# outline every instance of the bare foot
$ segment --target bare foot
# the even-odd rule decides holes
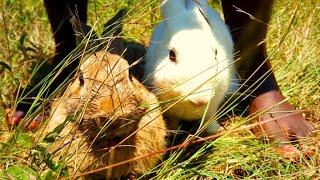
[[[11,130],[15,127],[18,126],[21,121],[25,115],[26,114],[22,111],[16,111],[12,112],[11,109],[6,109],[6,123],[7,125],[9,130]]]
[[[306,121],[300,113],[296,111],[292,105],[286,101],[284,101],[285,97],[281,93],[277,91],[272,91],[265,93],[258,96],[251,102],[249,109],[249,113],[252,117],[256,115],[258,120],[261,124],[252,129],[255,134],[259,136],[263,135],[272,141],[277,142],[280,144],[278,152],[291,156],[293,155],[297,155],[298,150],[292,145],[292,141],[296,143],[303,138],[307,137],[311,135],[314,129],[313,125]]]
[[[6,109],[6,123],[10,132],[12,130],[20,124],[25,115],[25,112],[21,111],[14,111],[13,113],[11,109]],[[30,123],[26,123],[23,129],[26,131],[32,131],[37,130],[40,124],[43,119],[43,116],[41,115],[37,115]]]

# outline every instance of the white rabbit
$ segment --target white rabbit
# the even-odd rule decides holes
[[[161,12],[164,20],[157,25],[152,35],[151,41],[145,57],[145,71],[144,78],[146,85],[154,88],[159,99],[163,101],[173,100],[165,105],[167,107],[173,103],[177,103],[167,111],[166,115],[172,118],[187,120],[193,120],[200,119],[203,115],[207,120],[215,114],[220,104],[229,88],[235,89],[235,87],[231,87],[231,79],[234,73],[233,60],[233,42],[228,28],[217,12],[210,8],[206,0],[166,0],[161,3]],[[214,133],[221,128],[218,123],[214,122],[206,130],[209,134]],[[208,105],[208,111],[205,110]]]

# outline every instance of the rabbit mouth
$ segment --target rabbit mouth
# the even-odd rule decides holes
[[[98,142],[104,141],[116,143],[115,142],[121,141],[127,137],[132,135],[138,128],[139,123],[142,115],[144,114],[146,110],[141,108],[139,108],[134,111],[130,113],[121,115],[121,116],[114,118],[109,117],[111,116],[101,116],[89,118],[82,119],[80,123],[80,129],[91,142],[94,140]]]
[[[194,91],[190,90],[189,92],[187,89],[188,88],[183,89],[179,89],[163,90],[157,90],[159,91],[157,95],[161,100],[171,101],[171,102],[179,104],[179,102],[189,102],[190,104],[191,105],[195,107],[195,108],[203,106],[206,106],[210,100],[212,95],[212,91],[210,88],[206,87]]]
[[[200,98],[198,99],[192,99],[189,101],[193,104],[195,104],[193,105],[197,107],[206,106],[208,104],[209,100],[210,99]]]
[[[84,132],[89,139],[97,139],[97,135],[101,139],[109,139],[120,138],[124,138],[128,136],[132,133],[133,133],[136,128],[137,130],[138,122],[139,121],[135,120],[126,118],[120,118],[112,120],[106,117],[96,117],[96,118],[84,120],[80,123],[80,130]]]
[[[212,96],[209,91],[202,91],[191,94],[188,91],[187,93],[176,91],[171,91],[157,95],[159,99],[165,101],[161,105],[165,107],[170,107],[166,112],[166,114],[170,117],[174,117],[185,120],[189,121],[190,120],[196,120],[202,117],[210,101]]]
[[[112,121],[108,118],[104,117],[100,117],[98,118],[90,119],[84,120],[84,119],[80,122],[79,129],[84,135],[87,142],[91,144],[94,150],[101,150],[103,151],[115,146],[119,146],[119,148],[125,146],[130,146],[130,143],[134,141],[131,140],[136,137],[134,136],[136,135],[130,136],[138,127],[138,122],[126,119],[119,118]],[[103,122],[107,122],[103,124],[97,123],[98,121]]]

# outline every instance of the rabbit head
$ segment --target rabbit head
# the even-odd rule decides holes
[[[102,34],[103,39],[98,37],[91,27],[80,21],[77,21],[74,17],[70,20],[72,24],[77,38],[77,42],[83,44],[81,51],[86,50],[87,54],[83,59],[81,63],[79,72],[69,90],[71,98],[65,103],[70,105],[66,107],[68,114],[83,111],[81,124],[86,125],[85,129],[106,126],[113,131],[106,131],[115,136],[131,133],[137,124],[134,120],[139,118],[142,110],[139,106],[139,100],[135,97],[133,84],[132,80],[129,76],[129,63],[122,57],[127,55],[126,43],[124,39],[117,37],[121,34],[122,28],[122,19],[126,11],[121,9],[114,17],[105,24],[105,28]]]
[[[122,59],[120,56],[106,52],[101,51],[90,56],[81,64],[80,69],[72,88],[77,90],[73,96],[77,98],[78,103],[75,103],[73,98],[67,107],[68,114],[77,112],[83,115],[81,123],[86,129],[90,129],[100,127],[107,126],[109,130],[107,131],[114,136],[122,136],[130,134],[136,127],[139,118],[143,111],[143,109],[139,107],[140,101],[133,95],[134,87],[130,78],[129,77],[129,66],[126,60]]]
[[[161,10],[164,20],[157,26],[152,35],[151,41],[145,59],[145,73],[144,78],[147,85],[156,90],[158,97],[162,100],[174,100],[175,105],[167,112],[172,115],[184,119],[195,119],[201,117],[207,104],[213,99],[215,104],[220,103],[229,85],[231,79],[230,74],[233,55],[233,45],[230,34],[228,29],[218,14],[210,8],[205,0],[167,0],[162,3]],[[180,99],[180,103],[175,100]]]
[[[50,133],[62,124],[64,127],[58,138],[50,148],[50,152],[68,153],[68,165],[70,170],[76,169],[82,172],[86,172],[91,169],[96,169],[112,164],[139,157],[152,152],[161,150],[165,148],[166,125],[162,117],[158,102],[155,96],[151,93],[139,82],[133,77],[130,78],[128,71],[129,66],[127,62],[118,55],[103,51],[99,51],[84,60],[80,67],[80,71],[75,77],[74,81],[59,101],[54,102],[52,109],[52,118],[46,127],[45,132]],[[108,179],[117,178],[132,173],[142,174],[154,167],[161,158],[161,154],[139,160],[98,173]],[[71,120],[69,119],[78,120],[64,125],[64,122]],[[71,115],[71,119],[66,117]],[[67,146],[64,144],[72,144]]]

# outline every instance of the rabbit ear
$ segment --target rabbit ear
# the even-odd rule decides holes
[[[104,31],[102,32],[102,36],[105,40],[104,39],[104,44],[107,48],[108,51],[115,54],[122,55],[125,49],[125,43],[123,39],[124,38],[118,37],[121,36],[123,27],[123,20],[126,14],[127,14],[127,10],[125,9],[121,9],[118,13],[107,22],[104,26]]]
[[[208,4],[207,0],[162,0],[161,4],[161,8],[162,16],[165,18],[171,18],[184,11],[187,11],[192,10],[198,6],[204,7],[208,6]]]
[[[163,0],[161,4],[161,13],[164,18],[165,19],[169,19],[176,16],[178,14],[186,10],[186,6],[185,1],[187,0]]]
[[[185,0],[187,10],[189,10],[196,6],[204,7],[208,7],[209,3],[208,5],[208,0]]]
[[[90,26],[79,20],[74,16],[73,15],[70,19],[70,23],[72,24],[72,27],[76,37],[76,44],[81,46],[80,47],[79,50],[81,51],[85,49],[88,52],[93,52],[98,51],[102,49],[102,44],[97,34]],[[88,40],[88,42],[82,42],[84,39],[88,39],[86,41]]]
[[[195,3],[194,0],[185,0],[185,5],[187,10],[193,9],[191,8],[194,7]]]
[[[104,31],[102,33],[102,37],[110,37],[117,36],[121,35],[123,26],[123,20],[125,16],[127,13],[127,9],[121,9],[116,15],[107,22],[104,26]]]
[[[73,30],[76,36],[77,45],[78,44],[80,44],[83,39],[87,36],[89,36],[90,40],[96,40],[98,39],[98,35],[97,34],[90,26],[79,20],[74,16],[73,15],[70,19],[70,22],[72,25]]]

